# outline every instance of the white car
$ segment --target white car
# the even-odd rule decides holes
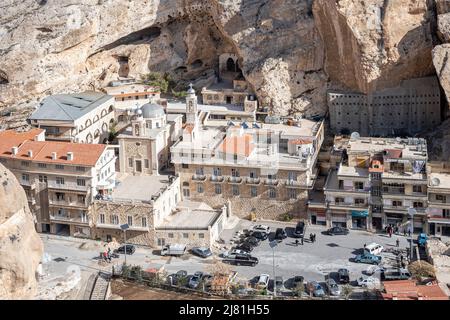
[[[357,283],[359,287],[360,286],[364,288],[375,288],[379,287],[381,283],[379,279],[374,277],[361,277],[357,279]]]
[[[265,232],[267,234],[271,233],[270,232],[270,228],[269,226],[258,224],[260,225],[255,225],[252,230],[255,231]]]
[[[374,273],[380,274],[385,271],[385,268],[381,266],[376,265],[372,265],[368,267],[365,272],[367,275],[371,275],[376,274]]]
[[[269,283],[270,276],[267,274],[261,274],[258,279],[257,286],[259,289],[263,289],[267,288],[267,287]]]
[[[239,249],[234,248],[228,251],[223,252],[223,257],[227,257],[235,255],[248,255],[250,254],[246,251]]]

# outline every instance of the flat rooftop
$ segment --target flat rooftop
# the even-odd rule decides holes
[[[450,174],[442,173],[432,173],[428,175],[429,179],[429,187],[437,189],[450,189]]]
[[[176,229],[183,228],[188,229],[192,228],[201,229],[206,229],[210,226],[212,226],[217,219],[221,214],[221,211],[210,210],[194,209],[192,210],[184,208],[180,208],[180,211],[167,217],[163,222],[158,229],[169,229],[173,228]]]
[[[401,158],[414,159],[420,159],[427,160],[427,149],[426,140],[417,138],[407,138],[403,139],[391,138],[381,138],[363,137],[365,138],[354,139],[350,139],[348,143],[348,147],[347,151],[349,154],[354,153],[379,153],[385,151],[383,150],[392,149],[401,150],[402,155]]]
[[[112,196],[113,201],[129,200],[142,201],[151,201],[152,196],[156,195],[166,187],[169,186],[169,182],[168,175],[163,175],[155,176],[157,175],[145,176],[132,176],[126,175],[119,178],[119,182],[113,191]]]
[[[365,178],[369,177],[369,172],[368,168],[363,168],[348,166],[341,165],[339,168],[339,169],[337,174],[340,176],[359,177]]]
[[[243,106],[229,104],[219,105],[208,105],[197,103],[198,110],[205,112],[218,113],[225,114],[250,113],[252,112],[245,112]],[[167,106],[167,110],[166,108],[167,113],[186,113],[186,106],[185,102],[179,101],[168,101]]]

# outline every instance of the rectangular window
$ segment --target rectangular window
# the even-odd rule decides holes
[[[268,174],[268,179],[276,180],[277,179],[277,175],[275,174]]]
[[[204,191],[204,189],[203,184],[197,184],[197,192],[199,193],[203,193]]]
[[[196,168],[196,174],[199,175],[204,175],[204,171],[203,167],[198,167],[200,168]]]
[[[141,220],[142,227],[147,227],[147,218],[146,217],[142,217],[142,222]]]
[[[65,194],[63,193],[56,193],[55,192],[56,198],[58,201],[66,199],[65,198]]]
[[[200,239],[203,239],[204,237],[204,233],[199,233],[198,235]]]
[[[276,198],[276,192],[275,188],[270,188],[269,191],[269,198],[273,199]]]
[[[43,175],[39,175],[39,182],[42,182],[47,183],[47,176]]]
[[[354,184],[354,188],[357,190],[363,190],[364,186],[363,182],[355,182]]]
[[[44,163],[38,163],[38,167],[41,168],[45,168],[48,166]]]
[[[78,202],[83,203],[85,203],[86,197],[85,195],[77,195],[77,198]]]
[[[80,186],[85,186],[86,184],[85,179],[77,179],[77,185]]]
[[[446,202],[446,196],[444,195],[437,195],[435,196],[436,200],[436,201],[440,201],[444,203]]]
[[[221,168],[219,167],[215,167],[217,168],[213,168],[213,174],[216,176],[220,176],[222,175],[221,170]]]
[[[182,168],[186,169],[189,168],[189,165],[185,163],[182,163]]]
[[[127,218],[127,222],[129,226],[132,226],[133,224],[133,217],[132,216],[128,216]]]
[[[60,185],[64,185],[65,183],[65,182],[63,177],[56,177],[56,184]]]
[[[27,182],[29,181],[29,174],[22,174],[22,181]]]
[[[295,172],[288,172],[288,180],[292,181],[296,181],[297,179],[297,173]]]
[[[99,217],[99,223],[104,224],[105,222],[105,215],[104,214],[100,214]]]
[[[257,187],[255,186],[251,186],[250,189],[250,193],[251,197],[257,197]]]
[[[174,238],[174,234],[172,233],[168,233],[168,238]]]
[[[29,166],[29,162],[27,161],[22,161],[21,164],[22,166],[27,167]]]
[[[56,169],[60,170],[64,170],[64,165],[56,164],[55,167]]]
[[[289,199],[296,199],[297,197],[297,189],[288,189],[288,193]]]
[[[355,200],[355,204],[357,205],[361,205],[365,203],[365,200],[363,199],[358,198],[356,199]]]
[[[238,158],[238,157],[235,153],[233,156],[234,161],[235,160],[239,159]]]
[[[421,202],[413,202],[413,207],[416,208],[423,208],[423,203]]]
[[[232,167],[231,172],[232,177],[240,177],[240,174],[238,169],[233,168]]]
[[[413,185],[413,192],[420,193],[422,193],[422,186],[420,185]]]
[[[222,192],[222,186],[219,184],[215,184],[215,193],[217,194],[221,194]]]
[[[443,209],[442,214],[444,218],[450,218],[450,209]]]
[[[250,179],[251,178],[255,178],[253,179],[257,178],[257,174],[256,170],[251,170],[249,174]]]
[[[402,201],[392,201],[392,206],[395,207],[401,207],[402,205]]]
[[[133,158],[128,158],[128,165],[129,167],[133,167]]]
[[[232,185],[232,195],[235,196],[239,196],[240,192],[239,194],[239,186],[237,185]]]
[[[80,166],[76,166],[76,171],[83,172],[85,172],[85,167]]]
[[[344,203],[344,198],[338,197],[335,198],[335,203],[338,203],[336,204],[340,203]]]
[[[119,223],[119,219],[117,215],[112,215],[111,218],[111,224],[118,225]]]
[[[149,159],[144,159],[144,165],[147,170],[149,167]]]
[[[183,238],[188,238],[189,236],[189,234],[187,233],[183,233]]]

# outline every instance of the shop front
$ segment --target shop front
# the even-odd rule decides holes
[[[320,209],[316,208],[312,209],[311,208],[309,209],[310,223],[313,225],[321,225],[325,226],[326,224],[326,209]]]
[[[352,221],[352,228],[355,229],[367,229],[368,210],[353,210],[351,211]]]
[[[348,212],[346,211],[334,211],[334,209],[331,213],[331,227],[343,227],[347,228],[348,227],[347,223],[348,219],[347,214],[348,216]]]
[[[386,215],[386,219],[385,226],[394,225],[392,226],[397,226],[402,225],[403,222],[405,218],[405,215],[397,213],[392,213],[386,212],[385,215]]]

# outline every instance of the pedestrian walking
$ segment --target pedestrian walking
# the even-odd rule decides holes
[[[363,245],[364,251],[366,248],[366,243],[364,243],[364,247]]]
[[[406,237],[407,232],[406,229],[407,228],[404,228],[403,233],[404,236]]]
[[[399,243],[400,243],[399,239],[397,237],[396,244],[397,249],[399,247]]]
[[[304,238],[302,235],[301,240],[301,245],[305,244],[304,243]]]
[[[316,235],[314,232],[313,237],[313,242],[316,242]]]
[[[309,236],[310,242],[313,242],[313,236],[311,232]]]
[[[412,236],[411,235],[411,230],[409,227],[408,232],[408,237]]]
[[[297,238],[295,241],[296,246],[298,246],[299,242]]]

